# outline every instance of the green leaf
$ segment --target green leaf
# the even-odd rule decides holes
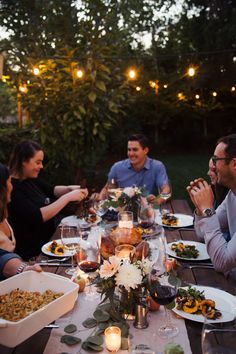
[[[99,346],[95,344],[85,341],[82,345],[82,348],[87,351],[92,350],[98,352],[103,351],[103,347],[101,346]]]
[[[99,66],[99,70],[100,68],[101,70],[106,72],[110,74],[111,72],[109,68],[109,67],[106,66],[102,64],[100,64]]]
[[[108,326],[109,328],[109,324],[105,322],[100,322],[98,325],[99,329],[103,330],[104,331]]]
[[[67,333],[72,333],[77,331],[77,329],[76,325],[72,324],[69,325],[64,328],[64,331]]]
[[[87,338],[86,341],[88,342],[99,346],[103,344],[103,340],[102,336],[91,336]]]
[[[175,301],[172,301],[172,302],[166,305],[165,305],[168,310],[172,310],[175,306]]]
[[[88,96],[89,100],[93,103],[95,102],[97,96],[95,92],[91,91],[93,92],[90,92]]]
[[[96,327],[97,323],[97,321],[93,318],[88,318],[88,319],[82,322],[82,325],[86,328],[92,328]]]
[[[102,81],[96,81],[96,84],[95,84],[97,88],[99,88],[101,91],[106,92],[107,90],[106,91],[106,86],[104,82]]]
[[[109,320],[110,318],[110,314],[108,312],[100,310],[96,310],[93,314],[94,318],[99,322],[105,322]]]
[[[80,105],[78,107],[80,111],[82,114],[86,114],[86,110],[85,110],[84,106]]]
[[[66,345],[72,346],[77,344],[81,342],[81,339],[77,337],[68,335],[64,335],[62,336],[60,341],[63,343],[68,344]]]

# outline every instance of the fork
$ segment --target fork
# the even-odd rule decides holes
[[[44,263],[57,262],[63,262],[69,259],[71,257],[65,257],[61,258],[47,259],[42,259],[41,258],[40,263]]]

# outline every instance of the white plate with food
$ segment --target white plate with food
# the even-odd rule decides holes
[[[162,226],[167,227],[171,227],[176,228],[192,226],[193,224],[193,216],[189,215],[182,214],[178,213],[173,214],[171,213],[167,213],[169,214],[161,215],[156,215],[155,219],[156,223]]]
[[[221,317],[213,319],[207,318],[214,323],[217,322],[228,322],[233,320],[236,314],[236,297],[222,290],[216,288],[204,286],[199,286],[195,285],[191,287],[197,290],[204,293],[205,298],[208,302],[209,300],[215,302],[215,309],[221,313]],[[180,316],[186,319],[198,322],[204,323],[206,317],[201,314],[184,312],[184,310],[179,310],[176,306],[173,309],[174,312]],[[184,287],[180,289],[188,290],[188,287]]]
[[[92,214],[87,217],[83,218],[79,218],[75,215],[73,215],[66,217],[61,220],[61,224],[63,224],[69,226],[78,226],[84,228],[88,228],[94,225],[97,225],[102,220],[101,217],[95,214]]]
[[[51,241],[47,243],[42,246],[41,251],[45,254],[49,256],[60,257],[71,256],[71,253],[63,247],[62,242],[60,239],[56,239],[58,240]]]
[[[210,258],[207,252],[206,245],[203,243],[192,241],[179,240],[174,242],[168,243],[166,245],[166,251],[169,256],[184,260],[199,261],[206,260]]]

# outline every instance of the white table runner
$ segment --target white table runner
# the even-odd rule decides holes
[[[82,326],[82,322],[92,315],[96,308],[99,302],[98,298],[94,299],[89,295],[85,293],[80,293],[77,301],[72,311],[71,311],[56,321],[56,323],[61,327],[52,330],[49,340],[45,349],[44,354],[57,354],[65,352],[72,354],[82,354],[89,353],[81,349],[81,344],[70,346],[60,342],[61,336],[65,334],[64,329],[68,324],[75,324],[81,332],[71,334],[81,338],[83,342],[91,333],[94,329],[86,329]],[[183,347],[185,354],[192,354],[184,320],[177,318],[172,314],[172,321],[179,329],[179,335],[170,340],[165,340],[157,336],[153,335],[156,331],[164,322],[164,318],[165,312],[163,307],[161,305],[159,311],[149,313],[148,316],[149,327],[145,329],[137,329],[133,327],[133,321],[129,321],[130,327],[130,333],[132,337],[130,345],[130,350],[135,348],[136,345],[140,344],[144,344],[150,347],[157,354],[163,354],[165,345],[170,342],[173,342],[179,344]],[[120,351],[118,353],[123,354],[127,354],[127,351]],[[102,353],[109,353],[105,348]]]

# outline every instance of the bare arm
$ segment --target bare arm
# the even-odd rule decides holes
[[[67,193],[71,192],[71,191],[80,189],[80,185],[69,185],[67,186],[59,185],[54,187],[54,194],[56,198],[58,198]]]
[[[148,201],[149,202],[153,204],[157,204],[159,205],[168,200],[171,199],[171,189],[169,184],[165,185],[163,185],[160,189],[160,194],[163,193],[170,193],[170,197],[167,199],[161,198],[159,194],[159,196],[156,196],[152,194],[148,195],[147,199]]]
[[[10,277],[16,274],[17,270],[20,266],[24,264],[21,259],[17,258],[11,258],[10,260],[6,262],[4,267],[3,272],[4,277]],[[34,270],[40,272],[42,271],[42,268],[38,265],[36,264],[32,266],[25,266],[24,270],[22,271]]]
[[[105,186],[104,186],[100,192],[101,193],[93,193],[90,198],[91,199],[96,201],[100,201],[106,199],[108,195],[108,181]]]
[[[86,198],[88,194],[88,190],[86,189],[77,189],[65,194],[64,194],[60,197],[54,202],[48,205],[41,208],[40,209],[43,219],[44,222],[49,220],[52,218],[59,212],[70,202],[76,201],[79,202]]]

